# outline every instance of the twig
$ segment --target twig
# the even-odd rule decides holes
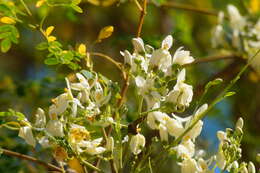
[[[126,75],[124,70],[122,64],[114,60],[114,59],[107,55],[102,53],[96,52],[89,52],[90,55],[97,56],[101,57],[109,61],[115,65],[121,72],[124,79],[126,79]]]
[[[237,58],[241,59],[242,57],[237,55],[231,54],[227,54],[229,55],[215,55],[203,58],[195,59],[196,60],[191,63],[184,65],[184,67],[193,65],[198,64],[210,62],[215,61],[222,60],[233,59]]]
[[[23,0],[20,0],[20,1],[24,7],[27,13],[31,16],[32,16],[32,14],[28,7]]]
[[[80,160],[88,167],[98,172],[104,172],[90,163],[82,159]]]
[[[129,74],[126,74],[124,84],[122,88],[121,93],[120,92],[121,97],[118,101],[118,105],[119,107],[123,104],[124,98],[126,95],[128,89],[129,83]]]
[[[210,11],[205,9],[199,8],[194,8],[193,6],[181,4],[173,2],[166,2],[160,5],[163,7],[169,7],[173,8],[178,9],[189,11],[203,14],[208,15],[214,16],[218,16],[218,13],[214,11]]]
[[[138,27],[137,34],[137,35],[135,36],[140,37],[144,21],[144,18],[146,14],[147,4],[147,0],[143,0],[143,6],[140,10],[140,15]]]
[[[4,154],[10,156],[16,157],[21,159],[31,161],[38,164],[43,166],[47,168],[48,168],[49,171],[53,171],[62,172],[64,171],[60,168],[52,164],[47,163],[43,161],[37,159],[33,157],[26,155],[16,152],[5,149],[1,149],[3,153]]]

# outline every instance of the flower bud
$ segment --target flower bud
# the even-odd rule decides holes
[[[236,124],[236,128],[238,128],[242,129],[243,127],[243,123],[244,125],[243,119],[241,117],[237,120]]]
[[[256,169],[253,163],[251,162],[249,162],[248,167],[248,173],[256,173]]]
[[[133,154],[138,155],[142,150],[142,149],[145,145],[145,137],[141,134],[138,133],[137,135],[133,136],[130,142],[130,148],[133,153]]]

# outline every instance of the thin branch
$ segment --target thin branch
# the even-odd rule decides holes
[[[101,57],[109,61],[117,67],[121,72],[124,79],[126,79],[126,75],[124,70],[122,64],[114,60],[114,59],[107,55],[102,53],[96,52],[89,52],[90,55],[97,56]]]
[[[190,5],[186,5],[173,2],[166,2],[160,5],[163,7],[168,7],[177,9],[189,11],[203,14],[213,16],[218,16],[218,13],[214,11],[210,11],[206,9],[198,8],[194,8],[194,7]]]
[[[124,84],[122,88],[121,93],[120,92],[121,97],[118,101],[118,106],[120,107],[122,105],[127,92],[129,84],[129,74],[127,74],[125,79]]]
[[[184,67],[193,65],[197,64],[206,63],[214,61],[223,60],[234,59],[239,58],[241,59],[242,57],[237,55],[231,54],[227,54],[229,55],[215,55],[203,58],[200,58],[196,59],[191,63],[184,65]]]
[[[140,37],[144,21],[144,18],[147,12],[146,13],[147,5],[147,0],[143,0],[143,6],[141,10],[140,11],[140,15],[138,27],[137,34],[137,35],[135,36]]]
[[[53,171],[62,172],[64,171],[60,168],[52,164],[47,163],[43,161],[37,159],[33,157],[26,155],[16,152],[5,149],[1,149],[3,153],[4,154],[10,156],[19,158],[25,160],[31,161],[38,164],[43,166],[47,168],[49,171]]]

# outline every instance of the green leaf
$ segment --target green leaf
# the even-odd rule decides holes
[[[48,47],[48,43],[46,42],[43,42],[39,43],[36,47],[36,49],[41,50],[46,50]]]
[[[24,114],[20,112],[14,111],[16,110],[9,109],[8,112],[0,112],[0,117],[11,116],[12,116],[16,117],[18,121],[24,120],[26,118]]]
[[[11,40],[7,38],[8,39],[4,39],[1,43],[1,50],[4,54],[5,53],[11,48]]]
[[[71,7],[76,11],[80,13],[83,13],[83,10],[78,6],[74,4],[71,4]]]
[[[81,1],[82,0],[72,0],[72,4],[78,5]]]
[[[211,87],[215,85],[218,85],[222,83],[224,81],[220,78],[216,78],[218,79],[214,79],[213,81],[208,82],[205,88],[205,90],[207,90]]]
[[[235,94],[237,93],[233,92],[228,92],[223,96],[225,97],[229,97],[234,95]]]
[[[4,33],[0,33],[0,39],[4,39],[5,38],[10,37],[11,33],[9,32],[2,32]]]
[[[70,67],[73,71],[74,70],[80,69],[80,66],[77,64],[72,62],[69,64],[68,63],[69,69]]]
[[[59,63],[58,59],[54,58],[49,58],[45,59],[44,63],[48,65],[55,65]]]

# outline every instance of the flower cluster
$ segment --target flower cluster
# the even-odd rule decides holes
[[[228,14],[226,18],[223,12],[219,12],[219,23],[214,29],[212,42],[214,47],[222,48],[230,50],[235,52],[240,55],[245,55],[245,57],[250,57],[254,55],[256,51],[260,49],[260,19],[255,16],[242,16],[239,11],[236,7],[232,5],[228,5],[227,10]],[[256,70],[256,71],[260,72],[260,57],[258,53],[258,56],[253,60],[252,65]]]
[[[34,147],[37,142],[43,147],[49,147],[55,150],[56,159],[65,162],[71,157],[75,157],[82,162],[86,164],[86,160],[101,159],[107,161],[117,157],[128,150],[137,158],[143,152],[147,152],[146,147],[148,138],[144,135],[142,122],[145,121],[149,129],[157,132],[161,142],[164,147],[170,154],[175,156],[182,173],[212,173],[216,167],[233,172],[246,171],[250,173],[255,173],[255,168],[253,163],[238,162],[241,156],[241,151],[240,144],[243,133],[242,129],[243,125],[243,120],[239,118],[235,130],[227,129],[226,132],[219,131],[217,135],[220,141],[218,153],[209,158],[204,158],[204,151],[200,150],[196,147],[196,139],[201,133],[203,126],[202,117],[209,109],[207,104],[198,105],[195,109],[193,114],[188,116],[181,116],[180,113],[183,113],[189,107],[193,97],[193,87],[185,82],[186,71],[183,65],[191,63],[194,59],[189,52],[181,48],[177,49],[173,56],[170,54],[169,50],[172,45],[173,40],[172,36],[167,36],[162,42],[161,48],[157,49],[143,43],[142,38],[134,38],[133,41],[134,50],[132,54],[128,51],[121,52],[125,59],[125,68],[132,79],[141,101],[138,110],[138,118],[143,119],[136,124],[136,134],[124,131],[123,127],[130,127],[134,122],[126,121],[124,115],[126,111],[122,110],[125,106],[118,106],[119,92],[117,84],[109,80],[96,72],[83,70],[69,79],[65,78],[67,86],[65,92],[53,99],[48,111],[48,117],[43,109],[39,108],[35,115],[35,122],[31,123],[26,119],[21,119],[20,125],[19,136],[25,139],[28,144]],[[87,166],[95,167],[87,162]],[[120,158],[117,163],[122,165]]]
[[[220,141],[218,154],[216,155],[216,159],[217,165],[220,169],[225,170],[227,170],[231,172],[242,172],[255,173],[256,169],[253,163],[251,162],[247,163],[243,162],[239,164],[238,160],[241,158],[242,154],[242,150],[240,147],[241,139],[242,141],[243,132],[242,127],[243,129],[243,119],[239,118],[236,124],[236,126],[235,130],[230,129],[226,129],[226,132],[220,131],[217,132],[217,136],[219,140]]]
[[[94,123],[93,120],[97,120],[96,124],[102,125],[104,127],[113,123],[113,119],[107,111],[107,104],[113,105],[113,99],[111,99],[114,90],[111,82],[102,76],[84,70],[83,73],[76,73],[76,76],[79,82],[71,83],[66,77],[67,88],[65,88],[65,92],[54,98],[48,112],[48,117],[43,109],[39,108],[38,109],[35,115],[35,122],[31,123],[25,119],[23,123],[25,125],[20,128],[19,136],[25,139],[28,144],[35,147],[36,143],[36,139],[44,147],[52,147],[57,145],[60,146],[59,140],[61,140],[68,145],[60,147],[69,147],[73,154],[79,155],[83,154],[94,155],[100,154],[106,151],[106,148],[112,150],[111,146],[113,146],[113,139],[107,140],[107,147],[101,144],[103,139],[100,137],[93,140],[91,133],[87,128],[90,124]],[[33,136],[33,131],[37,135]]]

